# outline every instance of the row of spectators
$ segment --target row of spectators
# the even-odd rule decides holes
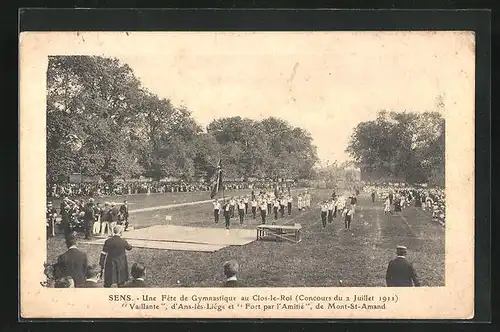
[[[371,193],[372,197],[378,197],[385,200],[389,199],[391,204],[395,204],[395,210],[410,204],[429,212],[434,220],[443,224],[445,223],[446,215],[446,205],[444,188],[425,188],[399,183],[385,184],[366,184],[364,187],[365,192]]]
[[[138,182],[106,183],[91,183],[87,182],[77,183],[49,183],[47,186],[47,195],[51,198],[91,196],[95,197],[119,195],[146,194],[157,193],[192,192],[199,191],[211,191],[211,186],[207,183],[192,183],[176,182],[178,183],[156,181],[146,182],[136,181]],[[225,190],[251,189],[267,189],[272,188],[283,184],[271,181],[248,182],[230,181],[224,181],[224,186]],[[287,185],[295,186],[292,183],[287,183]]]

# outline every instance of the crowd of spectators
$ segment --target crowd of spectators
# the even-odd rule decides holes
[[[435,187],[431,188],[403,183],[396,182],[398,183],[364,183],[364,191],[374,195],[374,196],[384,200],[389,199],[390,203],[394,205],[394,210],[397,211],[406,206],[413,205],[431,214],[433,219],[434,220],[444,225],[446,217],[445,208],[446,208],[445,193],[444,188]]]
[[[69,183],[49,183],[47,186],[47,196],[50,198],[75,197],[96,197],[120,195],[163,193],[210,191],[211,187],[210,183],[165,182],[159,181],[133,181],[127,182],[108,183],[104,182],[100,183],[91,182]],[[225,190],[251,189],[267,189],[274,188],[278,183],[271,181],[257,181],[253,182],[241,181],[224,181],[224,186]],[[293,183],[288,183],[288,185],[293,185]]]

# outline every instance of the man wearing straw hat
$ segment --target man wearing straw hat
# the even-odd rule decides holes
[[[415,271],[411,263],[406,259],[407,249],[405,246],[397,246],[396,251],[397,257],[389,262],[388,267],[386,273],[386,283],[388,287],[410,287],[414,286],[417,287],[421,285],[417,279]]]

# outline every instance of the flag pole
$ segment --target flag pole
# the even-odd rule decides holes
[[[224,186],[222,182],[222,180],[219,180],[221,186],[222,184],[222,190],[223,202],[225,202],[225,199]],[[219,178],[220,178],[222,171],[221,162],[221,158],[219,153],[219,167],[220,165],[219,172]]]

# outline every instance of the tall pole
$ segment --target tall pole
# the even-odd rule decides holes
[[[218,177],[219,175],[218,183],[219,181],[221,186],[222,184],[222,190],[223,202],[225,202],[225,198],[224,187],[221,177],[222,171],[221,160],[221,156],[219,151],[219,165],[220,167],[218,171],[219,172]]]

